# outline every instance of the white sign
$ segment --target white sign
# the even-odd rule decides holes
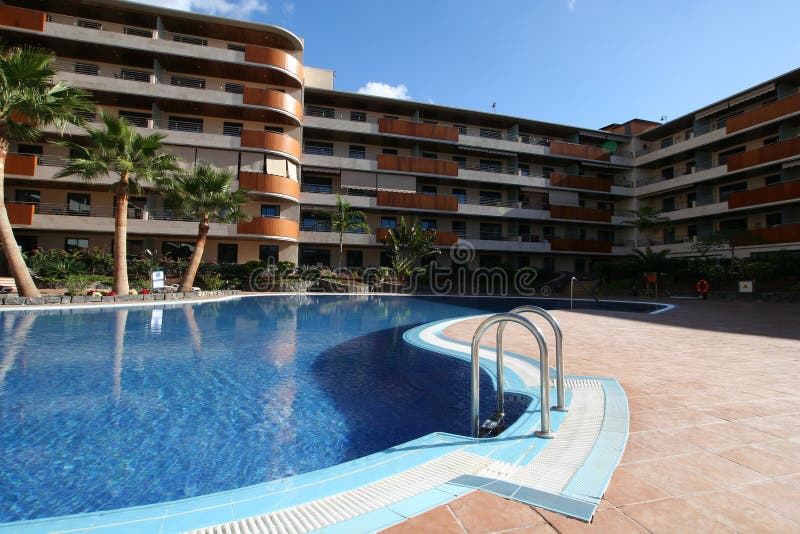
[[[164,282],[165,280],[164,271],[152,271],[152,289],[160,289],[164,288]]]
[[[739,292],[742,293],[752,293],[753,291],[753,282],[751,281],[739,281]]]

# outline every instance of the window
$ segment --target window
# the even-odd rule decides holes
[[[500,130],[496,130],[484,128],[480,128],[479,132],[479,136],[484,138],[501,139],[502,137],[502,133]]]
[[[145,71],[141,71],[132,69],[122,68],[121,71],[121,79],[149,83],[152,73]]]
[[[597,209],[604,210],[610,212],[613,216],[614,212],[614,204],[610,202],[604,202],[598,201],[597,204]]]
[[[667,167],[669,168],[665,168],[661,169],[661,175],[662,179],[666,179],[665,180],[674,178],[675,174],[674,169],[674,167]]]
[[[354,234],[364,234],[368,231],[364,228],[352,228],[347,230],[347,233]],[[364,222],[364,219],[360,217],[354,217],[349,221],[352,223],[360,223]]]
[[[350,119],[351,121],[362,122],[366,122],[366,114],[365,112],[355,111],[351,111],[350,114]]]
[[[398,155],[398,151],[397,149],[389,148],[383,148],[382,150],[382,154],[387,155]]]
[[[394,217],[382,217],[381,220],[381,228],[383,228],[396,229],[397,225],[397,219]]]
[[[223,127],[223,136],[229,136],[240,137],[243,127],[243,123],[224,122]]]
[[[765,185],[768,186],[777,184],[781,182],[781,176],[779,175],[773,175],[765,177]]]
[[[438,159],[438,155],[436,153],[424,152],[423,151],[422,156],[423,158],[428,159]]]
[[[77,250],[88,249],[89,245],[89,242],[87,238],[65,238],[65,245],[64,249],[67,251],[73,251]]]
[[[518,164],[518,167],[519,175],[524,176],[530,176],[530,166],[527,164]]]
[[[147,128],[149,123],[151,119],[151,113],[146,113],[120,110],[118,114],[120,118],[126,120],[130,125],[145,128]]]
[[[97,76],[99,75],[99,66],[95,64],[82,63],[76,62],[74,68],[74,72],[78,74]]]
[[[195,248],[193,243],[185,242],[180,242],[164,241],[162,244],[162,255],[166,257],[186,259],[190,258]]]
[[[83,28],[95,29],[100,30],[103,28],[101,22],[82,19],[77,19],[77,26]]]
[[[176,86],[187,87],[192,88],[205,89],[206,85],[206,79],[172,75],[170,81],[171,85]]]
[[[666,212],[675,210],[675,198],[673,197],[668,197],[663,199],[662,200],[662,211]]]
[[[28,253],[32,252],[38,248],[38,238],[35,236],[31,236],[19,235],[15,237],[18,245],[24,253]]]
[[[547,242],[552,240],[555,236],[554,227],[550,226],[544,226],[543,228],[542,237],[543,235],[543,240]]]
[[[763,143],[765,146],[768,145],[776,143],[779,141],[779,136],[775,136],[764,139]]]
[[[170,130],[195,133],[203,133],[203,119],[190,117],[174,116],[170,115],[168,119],[168,129]]]
[[[457,234],[460,239],[465,239],[467,235],[466,232],[466,221],[451,221],[451,231]]]
[[[739,182],[719,187],[719,202],[724,202],[728,200],[730,193],[737,191],[742,191],[747,189],[747,182],[745,181]]]
[[[423,230],[435,230],[437,229],[437,225],[436,220],[428,219],[422,219],[420,224]]]
[[[459,135],[466,135],[467,133],[467,127],[463,125],[453,125],[458,131]]]
[[[734,219],[730,219],[725,221],[720,221],[719,226],[719,230],[725,232],[723,231],[747,230],[747,219],[743,217],[743,218]]]
[[[694,135],[693,129],[689,129],[684,132],[684,140],[690,140]]]
[[[366,159],[366,150],[365,146],[355,145],[349,145],[349,158],[354,159]]]
[[[241,44],[235,43],[228,43],[227,45],[227,49],[229,50],[241,52],[245,52],[245,46]]]
[[[327,232],[331,231],[330,222],[327,220],[318,220],[318,216],[315,212],[305,211],[301,213],[300,230],[307,231]]]
[[[276,245],[259,245],[259,260],[262,261],[267,262],[270,264],[276,264],[279,260],[279,247]]]
[[[304,154],[328,156],[333,156],[334,154],[333,147],[332,143],[317,141],[313,141],[308,140],[304,141],[303,152]]]
[[[614,244],[615,242],[615,232],[606,230],[598,230],[598,240],[605,241]]]
[[[673,145],[673,139],[674,138],[670,137],[668,138],[662,139],[660,143],[660,148],[662,149],[667,148]]]
[[[502,237],[502,225],[498,223],[480,223],[479,230],[479,238],[483,240],[500,240]]]
[[[530,265],[530,257],[528,256],[517,256],[516,258],[517,268],[520,269],[531,266]]]
[[[219,243],[217,250],[217,259],[218,263],[237,263],[238,257],[238,245],[229,243]]]
[[[687,194],[687,207],[691,208],[696,207],[697,203],[697,196],[696,192],[692,192]]]
[[[40,191],[36,190],[17,189],[15,192],[15,202],[34,204],[37,206],[40,202]]]
[[[586,260],[583,258],[575,258],[574,261],[574,272],[577,273],[585,273],[586,271]]]
[[[67,193],[67,209],[69,214],[76,215],[89,215],[91,210],[90,205],[90,195],[83,193]]]
[[[17,152],[21,154],[26,154],[35,155],[39,156],[43,154],[43,146],[39,145],[19,144],[17,148]]]
[[[301,246],[299,257],[300,265],[319,266],[328,266],[331,264],[330,257],[330,250],[309,248],[302,248]]]
[[[306,115],[311,116],[332,119],[335,117],[335,112],[333,108],[322,107],[314,106],[306,106],[305,113]]]
[[[466,203],[467,196],[466,193],[466,189],[460,188],[453,188],[452,191],[452,195],[457,197],[458,201],[458,203]]]
[[[779,211],[778,213],[771,213],[766,215],[766,226],[769,227],[780,226],[782,223],[782,215]]]
[[[420,193],[427,195],[436,195],[437,193],[437,188],[436,186],[426,185],[422,185],[420,189]]]
[[[668,228],[664,228],[662,233],[663,237],[663,244],[672,244],[676,243],[676,232],[674,227],[670,227]]]
[[[280,133],[284,133],[284,128],[279,126],[265,125],[264,127],[264,131],[267,132]]]
[[[479,191],[479,203],[482,205],[499,205],[502,201],[502,196],[500,192],[492,191]]]
[[[697,237],[698,233],[698,228],[696,224],[691,224],[687,226],[687,236],[689,240],[693,240]]]
[[[451,159],[457,163],[459,169],[466,169],[467,165],[467,162],[466,157],[458,156],[453,156]]]
[[[545,179],[549,179],[551,174],[555,172],[555,169],[550,167],[543,167],[542,170],[542,175]]]
[[[346,267],[363,267],[363,252],[356,250],[348,250],[346,253]]]
[[[225,92],[236,94],[243,94],[244,90],[244,85],[238,83],[226,82],[224,86]]]
[[[543,257],[543,264],[542,271],[544,272],[551,273],[555,272],[555,259],[552,257]]]
[[[684,174],[690,174],[694,172],[695,164],[695,162],[696,161],[692,160],[685,163]]]
[[[124,34],[147,38],[152,38],[154,33],[150,30],[140,28],[128,27],[124,27],[123,32]]]
[[[280,205],[265,205],[261,204],[261,217],[270,217],[274,218],[280,216]]]
[[[201,46],[208,46],[208,40],[197,37],[176,34],[173,37],[173,41]]]
[[[333,192],[332,179],[327,177],[311,176],[306,176],[302,176],[301,191],[305,192],[329,194]]]
[[[487,172],[498,173],[502,172],[502,162],[495,160],[490,160],[480,159],[480,171]]]

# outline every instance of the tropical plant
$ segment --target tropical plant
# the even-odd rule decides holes
[[[365,214],[361,211],[354,209],[350,203],[344,198],[337,194],[336,201],[336,207],[332,210],[322,210],[317,213],[318,217],[328,223],[333,231],[338,232],[339,236],[339,270],[341,270],[343,258],[343,246],[344,234],[349,232],[370,233],[370,226],[365,222],[366,218]]]
[[[235,177],[229,171],[220,169],[210,164],[200,164],[194,166],[189,171],[176,174],[174,179],[162,184],[167,206],[176,211],[180,215],[199,220],[197,241],[178,291],[191,292],[204,250],[211,222],[232,223],[249,218],[241,209],[243,205],[249,202],[249,191],[242,189],[231,191],[230,186]],[[209,286],[209,276],[205,281]]]
[[[436,232],[423,229],[418,219],[414,219],[409,225],[402,216],[397,227],[389,230],[385,242],[387,246],[392,267],[398,277],[402,280],[407,280],[410,275],[415,264],[419,259],[433,254],[439,254],[441,250],[434,247]]]
[[[669,219],[665,216],[661,210],[647,206],[643,206],[638,210],[630,210],[630,213],[633,214],[633,220],[627,222],[639,231],[644,233],[647,237],[649,244],[652,239],[652,232],[668,223]]]
[[[41,134],[41,128],[52,125],[62,129],[69,123],[81,125],[83,121],[79,113],[83,111],[91,111],[94,107],[85,91],[53,80],[55,72],[51,66],[56,56],[50,51],[23,45],[24,47],[0,48],[0,238],[10,273],[14,279],[21,296],[40,296],[39,292],[34,283],[15,238],[5,205],[4,190],[5,164],[11,141],[30,142],[37,140]]]
[[[140,192],[145,181],[157,184],[168,179],[169,175],[177,171],[177,157],[172,154],[160,152],[165,135],[157,134],[143,136],[125,120],[103,111],[101,118],[105,129],[87,127],[86,132],[90,138],[87,146],[68,140],[58,142],[73,149],[67,167],[55,175],[55,179],[75,175],[89,182],[115,173],[120,179],[111,187],[115,194],[115,213],[113,290],[120,295],[128,295],[129,288],[127,266],[127,221],[129,194]]]
[[[633,252],[626,257],[626,262],[633,272],[640,274],[651,272],[660,273],[669,273],[672,269],[672,260],[668,258],[670,251],[669,249],[665,249],[658,252],[653,252],[651,248],[647,247],[645,251],[634,249]]]

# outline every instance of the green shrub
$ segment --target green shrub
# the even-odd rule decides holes
[[[201,281],[205,288],[212,291],[222,289],[226,285],[226,281],[218,274],[211,274],[200,277]]]

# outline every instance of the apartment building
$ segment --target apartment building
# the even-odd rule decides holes
[[[402,217],[419,219],[443,248],[469,249],[472,266],[531,266],[549,271],[589,271],[593,262],[628,254],[634,246],[668,247],[674,255],[693,255],[692,242],[720,230],[746,230],[756,237],[737,249],[739,254],[800,247],[800,167],[798,70],[665,124],[639,120],[593,129],[338,91],[333,88],[333,71],[303,66],[303,41],[282,28],[108,0],[9,0],[0,6],[0,35],[8,44],[36,44],[57,51],[56,77],[91,91],[100,108],[125,118],[144,132],[165,134],[165,149],[181,156],[188,166],[202,160],[230,170],[239,178],[234,186],[250,190],[249,222],[212,225],[205,258],[225,262],[275,259],[310,264],[339,265],[338,237],[318,214],[335,204],[337,193],[364,212],[372,233],[346,233],[343,265],[372,266],[385,263],[383,237]],[[88,185],[77,179],[52,179],[69,155],[68,150],[46,142],[59,134],[51,128],[38,144],[14,144],[6,166],[6,202],[21,248],[113,247],[113,198],[108,181]],[[150,189],[130,202],[129,249],[133,254],[149,249],[175,255],[189,255],[197,223],[178,219]],[[631,211],[645,205],[664,210],[671,223],[653,235],[638,235],[631,223]],[[66,133],[80,139],[83,131],[71,127]],[[448,264],[448,253],[437,259]]]

